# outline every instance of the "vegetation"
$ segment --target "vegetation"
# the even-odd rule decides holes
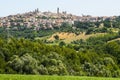
[[[0,74],[27,74],[48,75],[57,75],[61,76],[65,75],[74,76],[86,76],[107,77],[120,77],[120,41],[114,39],[120,38],[120,34],[119,27],[120,20],[119,17],[115,19],[117,20],[115,21],[110,21],[109,19],[104,21],[98,22],[75,22],[74,26],[68,23],[64,23],[59,27],[54,28],[56,29],[50,30],[51,29],[43,30],[33,30],[34,27],[28,28],[20,26],[7,28],[1,27],[0,30],[0,64]],[[68,44],[63,41],[65,40],[61,40],[61,39],[59,35],[52,36],[55,38],[55,42],[57,42],[60,44],[49,45],[45,43],[48,43],[47,40],[43,40],[35,39],[37,37],[42,37],[51,35],[56,32],[66,32],[73,33],[77,35],[84,33],[87,36],[91,34],[99,33],[103,33],[106,35],[90,36],[85,39],[79,39],[74,41]]]
[[[47,76],[33,75],[0,75],[0,78],[3,80],[119,80],[119,78],[106,78],[98,77],[100,78],[96,77],[88,77],[84,76],[86,77],[71,76]]]
[[[120,58],[119,53],[119,45],[120,43],[118,42],[111,42],[103,44],[102,45],[104,46],[99,46],[99,44],[93,47],[92,46],[90,43],[87,47],[86,45],[79,49],[79,51],[78,51],[76,46],[65,45],[64,41],[63,43],[62,41],[59,46],[55,45],[46,45],[40,41],[38,40],[30,40],[21,38],[19,39],[11,38],[7,40],[3,39],[0,39],[0,54],[1,52],[0,58],[0,62],[4,64],[1,64],[0,67],[0,73],[13,74],[31,74],[50,75],[65,75],[84,76],[91,76],[110,77],[120,77],[120,67],[119,62]],[[95,49],[98,48],[97,50]]]

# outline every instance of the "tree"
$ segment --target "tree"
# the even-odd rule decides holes
[[[56,35],[53,37],[57,40],[59,40],[59,36],[57,35]]]
[[[86,35],[89,34],[93,33],[94,32],[94,28],[90,28],[86,31]]]
[[[27,53],[26,54],[20,57],[18,56],[14,56],[12,57],[12,61],[10,61],[8,62],[9,66],[19,73],[33,74],[38,74],[37,70],[38,66],[38,65],[37,61],[33,58]]]
[[[111,42],[107,43],[105,47],[106,47],[105,50],[106,52],[107,50],[107,53],[112,55],[116,57],[118,60],[119,63],[120,61],[120,47],[118,43],[116,42]]]
[[[44,54],[42,57],[41,65],[42,65],[47,68],[48,72],[48,74],[53,75],[64,75],[68,74],[66,67],[66,66],[63,61],[63,57],[58,54],[59,53],[52,52],[47,55],[45,56]]]
[[[61,41],[59,44],[60,47],[65,46],[67,44],[65,42]]]

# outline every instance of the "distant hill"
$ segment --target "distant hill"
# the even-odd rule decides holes
[[[101,17],[97,16],[98,17],[95,17],[88,15],[79,16],[71,14],[69,14],[66,12],[59,12],[59,14],[56,10],[56,13],[50,12],[51,11],[46,12],[42,12],[37,9],[35,11],[27,12],[22,14],[10,15],[5,17],[1,17],[0,20],[0,35],[5,38],[14,37],[21,38],[33,39],[38,38],[45,37],[49,36],[50,38],[49,39],[47,38],[48,41],[54,41],[54,35],[58,35],[61,41],[66,41],[64,42],[69,43],[75,40],[82,39],[84,40],[88,38],[97,34],[112,33],[119,33],[120,25],[120,16],[104,17],[106,16]]]

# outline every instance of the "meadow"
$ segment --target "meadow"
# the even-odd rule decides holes
[[[119,78],[110,78],[96,77],[89,77],[83,76],[85,77],[73,76],[49,76],[35,75],[12,75],[4,74],[0,74],[0,80],[120,80]]]

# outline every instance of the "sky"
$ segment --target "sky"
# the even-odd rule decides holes
[[[67,13],[70,13],[81,16],[82,14],[86,15],[99,16],[112,16],[116,15],[116,16],[120,15],[120,0],[0,0],[0,17],[2,17],[15,14],[19,13],[23,13],[35,10],[36,8],[40,8],[38,9],[43,12],[46,11],[56,12],[58,6],[60,8],[60,12],[65,11],[67,11]]]

